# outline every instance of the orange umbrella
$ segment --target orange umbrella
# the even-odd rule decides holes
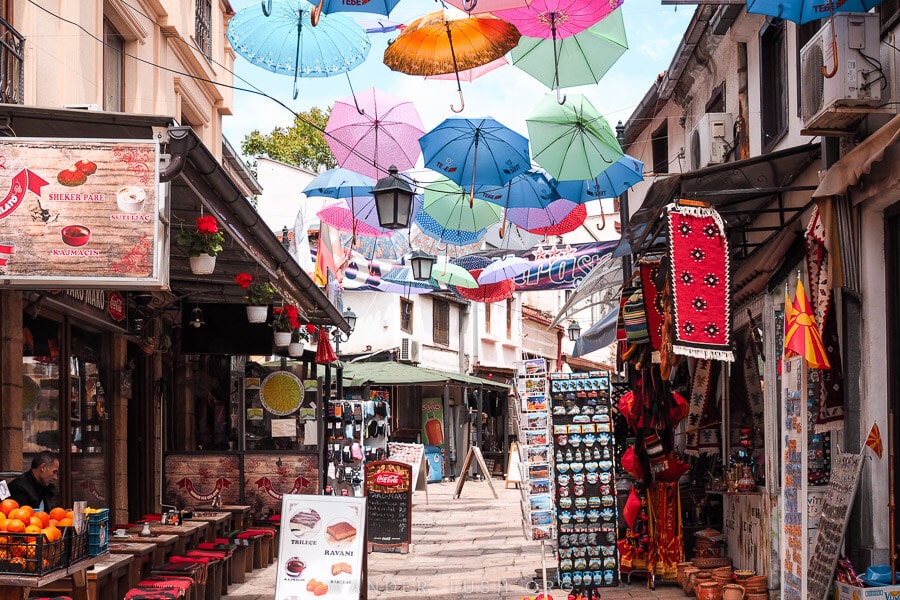
[[[812,369],[831,369],[830,364],[826,355],[823,342],[815,320],[812,308],[806,296],[802,281],[798,281],[795,297],[792,308],[793,316],[785,334],[785,357],[790,351],[806,359]]]
[[[521,35],[514,25],[489,15],[471,16],[456,10],[445,9],[433,12],[411,22],[398,37],[389,44],[384,53],[384,64],[394,71],[421,76],[456,73],[461,106],[457,109],[451,105],[451,111],[461,112],[464,108],[459,72],[481,66],[500,58],[518,44]]]

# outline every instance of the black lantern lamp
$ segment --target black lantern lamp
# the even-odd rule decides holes
[[[426,281],[431,278],[433,267],[436,262],[436,257],[416,249],[411,255],[409,259],[409,263],[411,267],[413,278],[418,281]]]
[[[577,322],[573,320],[570,324],[567,330],[570,341],[576,342],[580,337],[581,329],[580,325]]]
[[[385,229],[401,229],[408,226],[411,214],[414,189],[406,179],[398,176],[397,166],[391,165],[388,176],[378,180],[375,186],[369,193],[373,194],[380,226]]]
[[[343,318],[347,323],[349,327],[351,332],[355,329],[355,325],[357,320],[357,315],[351,310],[348,307],[343,313]]]

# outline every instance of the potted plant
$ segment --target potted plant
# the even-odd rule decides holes
[[[247,311],[248,321],[252,323],[264,323],[268,315],[268,306],[276,296],[277,292],[273,285],[269,282],[254,281],[250,274],[242,272],[235,277],[235,282],[243,289],[247,290],[247,298],[248,302]]]
[[[292,330],[300,327],[298,309],[292,305],[273,308],[272,319],[269,324],[274,329],[274,344],[279,347],[288,346],[291,340]]]
[[[301,356],[304,348],[305,335],[302,329],[298,327],[298,328],[292,330],[290,342],[287,351],[288,355],[294,357]]]
[[[194,230],[184,230],[183,225],[181,231],[176,238],[177,244],[188,248],[191,271],[195,274],[210,274],[214,271],[217,254],[223,250],[224,235],[219,229],[215,218],[211,216],[201,216],[196,219]]]

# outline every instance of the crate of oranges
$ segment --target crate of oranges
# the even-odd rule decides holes
[[[13,500],[7,499],[0,503],[0,573],[11,574],[42,575],[68,565],[67,545],[60,519],[52,519],[50,513],[43,511],[34,511],[33,507],[19,505]],[[55,516],[66,518],[66,511],[60,508]]]

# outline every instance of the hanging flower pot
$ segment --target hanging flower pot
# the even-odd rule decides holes
[[[303,355],[304,345],[302,342],[291,342],[288,346],[287,352],[289,356],[296,357]]]
[[[289,346],[291,337],[291,332],[276,331],[273,335],[274,342],[275,346],[280,347]]]
[[[246,309],[248,321],[251,323],[265,323],[268,315],[268,306],[266,305],[258,306],[260,305],[247,305]]]
[[[216,256],[212,256],[208,254],[201,254],[197,256],[191,256],[189,259],[192,273],[198,275],[207,275],[214,272],[216,261]]]

